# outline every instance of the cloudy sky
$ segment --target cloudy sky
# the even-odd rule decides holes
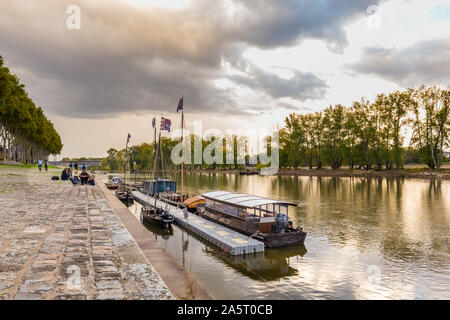
[[[19,76],[35,103],[43,108],[62,136],[64,148],[60,157],[104,156],[109,147],[123,148],[128,131],[132,136],[132,144],[138,144],[152,139],[151,118],[157,114],[170,118],[175,127],[179,125],[179,116],[175,112],[180,96],[184,95],[186,122],[202,121],[204,129],[211,128],[276,128],[290,112],[306,113],[326,108],[330,104],[348,104],[364,96],[372,100],[375,94],[423,84],[450,84],[450,2],[442,0],[319,0],[95,0],[0,0],[0,52],[11,71]],[[67,10],[70,5],[77,5],[81,11],[80,29],[69,29],[66,24],[71,15]]]

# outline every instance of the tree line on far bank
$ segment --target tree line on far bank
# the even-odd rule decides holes
[[[25,90],[24,86],[15,75],[11,74],[9,69],[4,67],[2,58],[0,55],[0,159],[28,162],[35,162],[39,159],[45,159],[51,154],[59,154],[63,146],[59,135],[55,129],[52,122],[46,118],[42,109],[36,106]]]
[[[222,143],[222,164],[217,163],[205,164],[207,163],[197,164],[194,163],[195,156],[193,146],[191,149],[190,159],[193,160],[191,164],[185,162],[184,167],[186,170],[197,169],[240,169],[245,167],[245,164],[240,164],[238,160],[240,158],[244,159],[244,163],[248,163],[250,157],[247,153],[247,144],[244,138],[234,135],[230,137],[224,137]],[[155,159],[155,148],[154,143],[144,143],[139,145],[128,147],[128,168],[143,171],[153,170]],[[107,152],[107,157],[102,160],[101,165],[104,170],[113,171],[121,171],[125,168],[126,148],[119,150],[111,148]],[[171,139],[167,137],[161,137],[161,151],[160,156],[163,161],[159,160],[159,169],[163,163],[164,169],[174,169],[180,166],[173,163],[171,158],[172,150],[181,141]],[[190,139],[191,147],[198,143],[202,146],[202,154],[207,146],[211,144],[212,137],[208,137],[204,139],[196,135],[191,134],[184,139]],[[231,150],[231,144],[233,144],[233,159],[231,164],[227,164],[226,153],[229,146]],[[211,155],[216,156],[213,150]]]
[[[296,168],[305,166],[319,169],[326,166],[336,169],[344,167],[364,169],[401,169],[405,163],[422,163],[433,169],[440,168],[441,164],[448,161],[443,152],[449,147],[450,107],[449,108],[450,91],[435,86],[423,87],[377,95],[375,101],[371,102],[364,98],[354,102],[348,107],[341,105],[330,106],[323,111],[307,114],[293,113],[286,117],[284,127],[279,130],[279,146],[279,156],[280,168]],[[186,169],[241,169],[246,165],[238,164],[237,157],[243,157],[248,165],[249,157],[244,137],[233,136],[224,139],[223,148],[223,164],[185,164]],[[155,156],[153,142],[128,147],[128,168],[139,170],[152,170]],[[107,151],[107,157],[103,159],[102,166],[106,171],[122,171],[125,166],[126,149],[118,150],[112,148]],[[177,167],[171,161],[171,149],[180,142],[162,136],[161,145],[164,166],[169,169]],[[231,146],[230,141],[234,144],[234,161],[230,166],[225,160],[227,147]],[[202,144],[202,152],[211,143],[209,139],[191,135],[191,146],[196,138]],[[410,137],[408,146],[404,146],[405,135],[409,132]],[[270,138],[266,143],[270,147]],[[192,150],[191,159],[195,159]]]
[[[412,88],[402,91],[396,91],[389,94],[377,94],[375,101],[371,102],[364,98],[358,101],[354,101],[351,106],[347,107],[340,105],[329,106],[325,111],[306,114],[290,114],[285,121],[285,127],[280,130],[280,163],[285,167],[293,167],[304,166],[320,168],[327,165],[335,169],[347,164],[350,168],[379,169],[399,169],[403,168],[405,157],[409,150],[409,155],[415,154],[418,161],[425,164],[430,168],[440,168],[444,158],[444,152],[449,146],[449,110],[450,91],[436,86],[423,86],[419,88]],[[405,135],[408,131],[412,134],[408,147],[404,146]]]

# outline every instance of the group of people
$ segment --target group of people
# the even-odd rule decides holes
[[[86,171],[86,167],[84,164],[82,167],[82,171],[79,176],[77,175],[78,171],[78,165],[79,164],[75,163],[74,170],[72,170],[72,165],[70,162],[69,168],[64,168],[64,169],[61,174],[61,180],[70,180],[74,185],[78,184],[87,185],[95,185],[95,181],[91,175]]]
[[[44,162],[45,172],[48,172],[48,162],[47,160],[41,161],[43,160],[38,160],[38,166],[40,173],[42,170],[42,166]]]

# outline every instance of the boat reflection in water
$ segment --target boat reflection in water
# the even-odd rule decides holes
[[[292,246],[279,248],[265,248],[265,251],[251,254],[233,256],[225,252],[219,248],[213,245],[189,230],[182,230],[181,235],[181,244],[182,252],[181,261],[183,266],[185,266],[185,254],[188,254],[189,242],[192,238],[204,245],[201,250],[206,256],[210,256],[235,270],[244,276],[257,281],[268,281],[277,280],[284,277],[288,277],[298,275],[298,270],[291,267],[290,263],[291,259],[302,257],[308,252],[304,244],[300,244]]]
[[[235,270],[242,275],[256,281],[268,281],[277,280],[281,278],[295,276],[299,274],[298,270],[292,267],[290,262],[305,255],[307,250],[304,244],[300,244],[291,246],[271,249],[267,247],[264,252],[237,256],[233,256],[208,242],[203,238],[188,230],[174,226],[167,228],[162,228],[154,224],[144,222],[143,224],[151,233],[157,239],[163,239],[165,248],[173,255],[179,258],[180,263],[187,268],[185,261],[198,249],[203,254],[212,258]],[[138,216],[141,206],[139,203],[135,202],[134,206],[129,209]]]
[[[204,252],[218,259],[230,267],[234,269],[243,275],[258,281],[269,281],[276,280],[280,278],[293,276],[298,274],[298,270],[291,267],[290,264],[290,259],[293,259],[304,256],[307,252],[306,248],[304,244],[293,246],[274,249],[265,248],[265,252],[238,256],[233,256],[211,247],[205,247]]]
[[[166,240],[171,236],[174,234],[172,226],[166,227],[168,228],[163,228],[154,224],[149,222],[143,221],[142,223],[145,227],[148,230],[154,235],[157,240],[159,236]]]

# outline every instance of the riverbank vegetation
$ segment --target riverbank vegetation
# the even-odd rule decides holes
[[[0,162],[0,169],[20,169],[22,168],[29,169],[33,168],[38,169],[38,164],[26,163],[19,163],[15,164],[5,163]],[[60,170],[61,169],[57,166],[52,165],[48,165],[48,169],[56,169]]]
[[[46,118],[42,109],[36,106],[27,93],[24,86],[15,75],[11,74],[9,69],[4,66],[2,57],[0,55],[0,159],[26,162],[27,163],[34,163],[39,159],[45,159],[51,154],[59,154],[63,146],[59,135],[55,129],[52,122]]]
[[[278,146],[279,150],[280,170],[288,172],[304,167],[311,169],[350,169],[377,170],[403,169],[405,164],[422,164],[432,169],[439,169],[443,164],[448,162],[448,153],[443,152],[449,148],[450,109],[449,105],[450,91],[435,86],[423,87],[386,94],[379,94],[373,102],[363,98],[346,107],[342,105],[331,106],[320,112],[305,114],[293,113],[286,117],[284,127],[280,129]],[[243,137],[232,136],[224,139],[222,164],[185,164],[186,170],[237,170],[246,166],[237,162],[238,157],[243,157],[247,165],[250,158],[247,152],[247,146],[245,142],[241,144]],[[140,170],[149,170],[153,167],[154,157],[154,145],[145,143],[128,149],[129,168]],[[111,148],[102,163],[104,169],[112,171],[123,171],[126,151]],[[176,167],[171,160],[171,150],[179,142],[163,137],[161,143],[163,161],[168,168]],[[204,139],[191,135],[191,146],[196,139],[204,151],[211,143],[209,138]],[[234,159],[232,164],[226,164],[226,151],[227,147],[233,147]],[[405,146],[405,139],[407,135],[409,139]],[[193,150],[190,158],[194,159]],[[270,146],[270,138],[266,143]]]
[[[308,114],[291,114],[285,119],[286,126],[280,130],[280,161],[282,167],[291,167],[296,168],[302,165],[319,169],[327,165],[336,170],[346,164],[349,168],[378,169],[403,169],[406,155],[420,163],[424,163],[431,169],[440,168],[445,159],[444,150],[449,148],[449,108],[450,91],[435,86],[423,87],[394,92],[387,95],[383,94],[377,95],[375,101],[371,102],[364,98],[347,107],[340,105],[329,106],[325,111]],[[412,134],[408,146],[404,146],[405,136],[408,133]]]

